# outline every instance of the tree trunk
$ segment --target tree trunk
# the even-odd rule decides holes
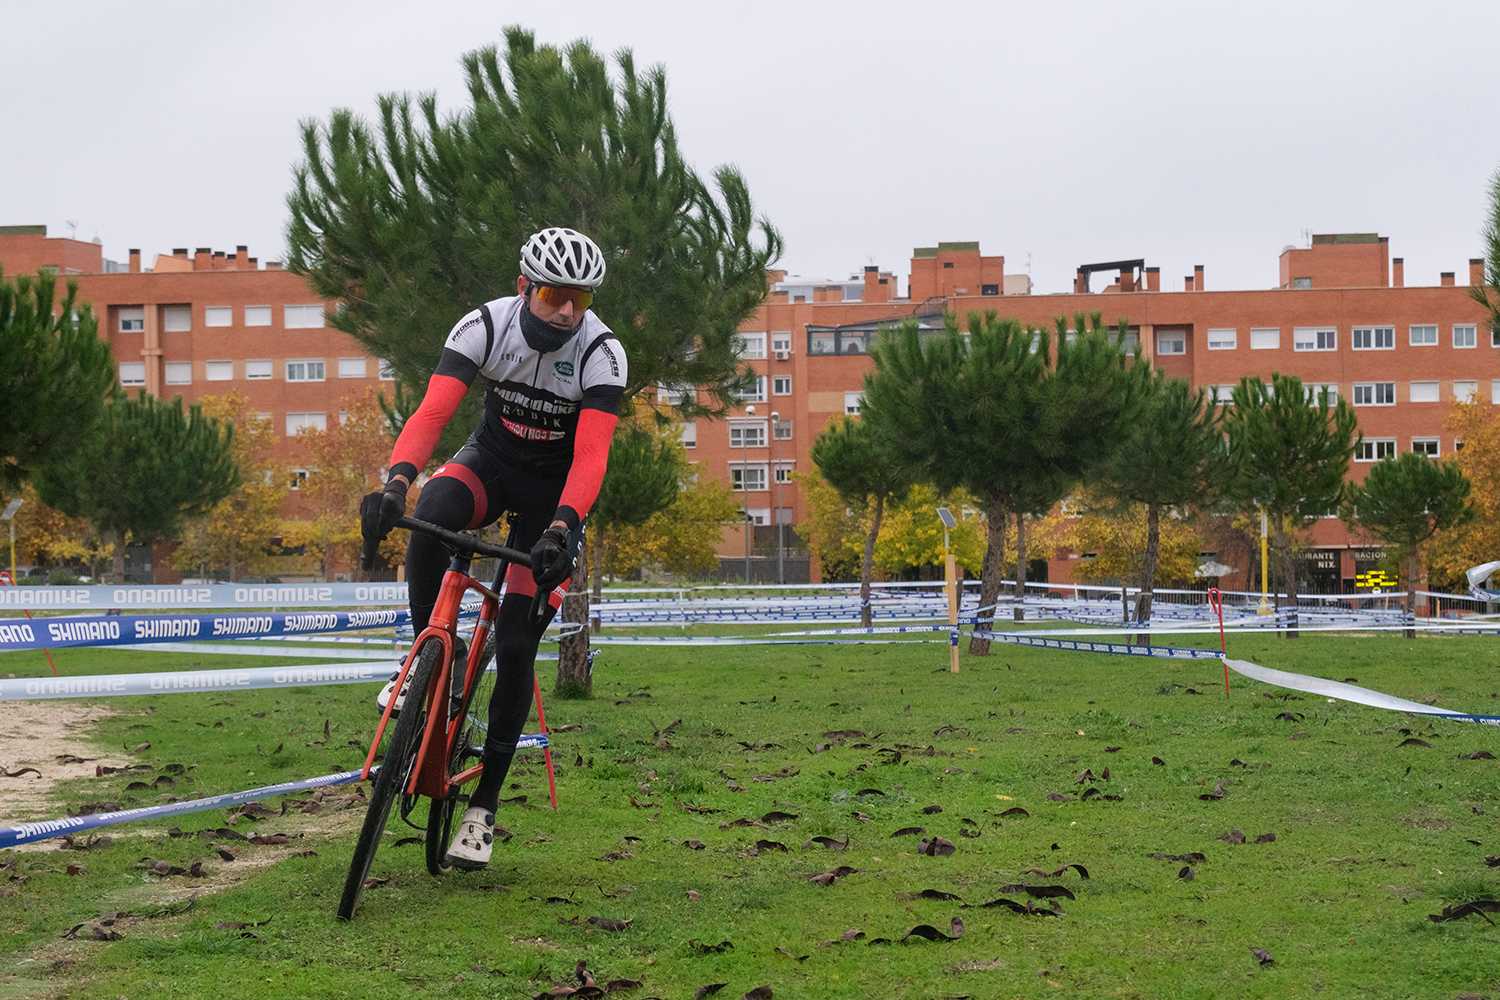
[[[589,664],[589,630],[585,627],[575,635],[561,640],[554,692],[560,698],[591,698],[591,674]],[[585,530],[580,556],[577,562],[572,585],[563,601],[561,617],[562,622],[587,624],[589,616],[588,569],[591,542]]]
[[[1416,589],[1419,567],[1419,557],[1414,547],[1408,558],[1408,577],[1406,603],[1406,614],[1409,620],[1414,621]],[[1407,629],[1404,633],[1406,639],[1415,639],[1415,630]]]
[[[1283,578],[1282,584],[1285,588],[1288,597],[1290,620],[1286,637],[1294,639],[1298,637],[1297,623],[1298,619],[1298,590],[1296,578],[1294,554],[1292,550],[1292,539],[1276,518],[1277,522],[1272,529],[1272,543],[1275,547]],[[1277,599],[1279,607],[1279,592]]]
[[[605,535],[604,528],[601,524],[596,530],[596,537],[593,545],[589,546],[592,562],[589,572],[591,578],[590,631],[596,634],[602,630],[602,625],[597,608],[602,602],[602,582],[605,551]]]
[[[872,623],[871,601],[871,583],[875,545],[883,515],[884,496],[877,494],[875,498],[875,506],[871,527],[866,537],[862,561],[860,595],[862,628],[870,628]]]
[[[1026,594],[1025,587],[1027,572],[1026,527],[1026,516],[1022,513],[1016,513],[1017,534],[1016,539],[1016,571],[1013,594],[1017,603],[1013,611],[1013,621],[1018,622],[1024,621],[1024,602]]]
[[[988,498],[985,509],[987,524],[987,546],[981,569],[981,589],[979,603],[980,609],[990,609],[978,612],[976,628],[980,630],[992,628],[995,613],[993,606],[997,602],[1001,586],[1003,569],[1003,551],[1008,524],[1009,513],[998,499]],[[974,635],[971,639],[969,650],[970,655],[989,655],[990,640]]]
[[[1141,582],[1135,610],[1135,618],[1138,623],[1150,621],[1153,599],[1154,580],[1159,554],[1159,506],[1153,503],[1147,505],[1147,538],[1142,570]],[[1138,633],[1136,637],[1136,644],[1150,645],[1150,634]]]

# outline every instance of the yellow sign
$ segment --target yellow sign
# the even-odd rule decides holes
[[[1396,586],[1399,578],[1382,570],[1371,570],[1356,574],[1355,581],[1356,587],[1364,589],[1382,589]]]

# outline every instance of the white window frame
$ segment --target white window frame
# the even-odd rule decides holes
[[[204,380],[211,382],[232,381],[234,377],[234,362],[230,360],[210,360],[204,362]]]
[[[303,430],[326,431],[327,427],[327,412],[309,411],[288,411],[285,417],[284,426],[287,437],[297,437]]]
[[[1156,331],[1156,355],[1161,356],[1180,356],[1187,354],[1187,332],[1182,330]]]
[[[379,381],[394,381],[396,376],[393,366],[387,359],[378,359],[378,365],[377,372]]]
[[[770,526],[770,508],[750,508],[748,507],[743,509],[743,513],[752,525],[757,526]]]
[[[1437,403],[1441,401],[1441,383],[1436,380],[1420,380],[1408,383],[1408,401],[1412,403]]]
[[[296,358],[285,360],[283,368],[285,381],[292,383],[315,382],[326,382],[326,363],[324,359],[318,358]],[[316,376],[311,375],[312,365],[317,365],[318,372]],[[302,370],[294,378],[294,366],[300,366]]]
[[[1293,332],[1293,346],[1295,352],[1325,352],[1337,350],[1337,328],[1329,326],[1314,326],[1312,327],[1294,327]]]
[[[117,326],[118,332],[123,333],[144,332],[145,306],[120,306],[117,312]]]
[[[1477,398],[1478,386],[1478,380],[1453,380],[1453,393],[1454,401],[1460,403],[1472,402]]]
[[[792,333],[789,331],[778,331],[771,334],[771,348],[773,352],[790,354],[792,346]]]
[[[1491,400],[1492,404],[1500,405],[1500,379],[1493,379],[1491,384],[1492,388],[1491,395]]]
[[[305,468],[288,468],[289,478],[288,487],[290,491],[296,492],[301,490],[306,483],[309,477],[309,470]]]
[[[1357,382],[1353,383],[1352,404],[1357,407],[1369,406],[1374,407],[1395,405],[1395,383],[1387,381]],[[1389,387],[1389,399],[1384,402],[1378,401],[1382,393],[1382,387]],[[1364,402],[1359,401],[1363,391],[1368,397],[1368,401]]]
[[[697,425],[695,421],[686,421],[681,425],[680,432],[680,442],[685,449],[691,449],[696,448],[697,440]]]
[[[272,325],[273,318],[272,305],[250,305],[244,307],[244,319],[243,326],[248,327],[268,327]]]
[[[776,375],[772,377],[772,394],[779,396],[788,396],[792,394],[792,375]]]
[[[767,419],[731,419],[728,423],[728,435],[729,447],[737,449],[766,447],[769,432]]]
[[[314,304],[283,304],[283,328],[288,330],[295,329],[317,329],[324,328],[326,324],[325,307],[320,303]]]
[[[1223,405],[1228,405],[1232,403],[1233,390],[1237,387],[1233,384],[1219,384],[1211,387],[1214,402]]]
[[[773,482],[779,485],[784,485],[792,483],[792,476],[795,471],[796,465],[795,460],[777,460],[772,463],[772,474]]]
[[[204,328],[224,328],[233,326],[233,306],[204,306]]]
[[[1477,349],[1477,324],[1454,324],[1452,328],[1452,345],[1454,349]],[[1466,339],[1469,343],[1461,343],[1461,331],[1467,335],[1462,339]]]
[[[684,389],[674,390],[663,384],[658,384],[656,391],[656,403],[666,405],[678,405],[685,399],[691,390]]]
[[[342,357],[337,359],[337,378],[342,379],[363,379],[367,377],[368,366],[366,357]],[[352,367],[357,365],[357,371]]]
[[[793,437],[793,420],[778,420],[773,427],[773,440],[791,440]]]
[[[245,380],[268,380],[274,378],[274,362],[270,359],[246,359],[245,364]],[[251,366],[264,366],[257,370]]]
[[[1235,350],[1237,346],[1237,328],[1210,328],[1207,332],[1207,350],[1213,351],[1228,350]]]
[[[748,332],[738,332],[734,334],[737,357],[746,360],[766,359],[767,355],[766,350],[767,334],[763,331],[752,331]]]
[[[1280,335],[1281,331],[1279,327],[1269,328],[1264,327],[1258,328],[1251,327],[1250,332],[1250,350],[1275,350],[1280,348]]]
[[[1378,438],[1362,438],[1357,442],[1353,461],[1361,463],[1373,463],[1389,457],[1395,457],[1397,453],[1397,439],[1388,437]]]
[[[146,366],[144,362],[120,362],[118,368],[118,376],[119,384],[123,387],[131,387],[146,386]]]
[[[1352,350],[1359,351],[1395,350],[1395,327],[1391,325],[1365,325],[1353,327],[1351,331],[1351,344]],[[1379,342],[1386,339],[1390,341],[1383,345]],[[1366,341],[1365,345],[1361,346],[1361,339]]]
[[[1440,339],[1440,324],[1408,324],[1408,336],[1409,346],[1416,347],[1437,347]],[[1417,340],[1417,330],[1431,331],[1431,339]]]
[[[731,462],[729,466],[731,490],[735,492],[764,492],[768,490],[769,475],[768,462],[754,463]],[[759,485],[751,485],[752,480],[758,479]]]
[[[862,391],[844,393],[844,408],[843,412],[847,415],[857,415],[861,412],[863,395]]]
[[[193,363],[189,361],[172,361],[163,363],[163,385],[191,385],[193,380]]]
[[[1335,406],[1339,397],[1339,383],[1328,383],[1310,382],[1304,384],[1304,389],[1309,405],[1318,406],[1320,394],[1326,391],[1329,405]]]
[[[1422,454],[1430,458],[1437,458],[1441,456],[1440,446],[1440,438],[1434,437],[1415,437],[1411,439],[1412,453]],[[1431,445],[1430,450],[1424,446]]]
[[[757,403],[766,401],[767,376],[758,374],[755,378],[755,383],[753,388],[738,393],[736,397],[740,403]]]
[[[163,333],[182,332],[192,332],[192,305],[174,304],[161,306],[161,328]]]

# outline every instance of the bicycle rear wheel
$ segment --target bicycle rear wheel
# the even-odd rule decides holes
[[[372,786],[369,804],[346,878],[337,914],[343,920],[352,919],[392,807],[404,787],[414,765],[428,716],[428,690],[431,679],[441,662],[444,651],[440,642],[429,639],[420,650],[410,672],[410,683],[404,703],[404,708],[397,720]]]
[[[456,775],[482,757],[484,740],[486,736],[488,708],[495,684],[494,657],[494,638],[492,633],[487,640],[480,659],[480,673],[467,702],[457,709],[463,718],[449,763],[449,776]],[[460,799],[467,799],[456,788],[447,797],[430,801],[425,838],[427,868],[434,877],[446,873],[451,867],[445,859],[453,819]]]

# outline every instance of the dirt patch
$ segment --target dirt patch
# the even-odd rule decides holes
[[[116,752],[105,755],[95,749],[91,731],[98,722],[115,714],[115,710],[97,703],[63,700],[6,702],[0,714],[0,768],[11,773],[28,768],[36,769],[17,777],[0,777],[0,824],[54,818],[57,808],[52,798],[55,787],[63,781],[94,776],[96,764],[129,764],[125,754]]]

